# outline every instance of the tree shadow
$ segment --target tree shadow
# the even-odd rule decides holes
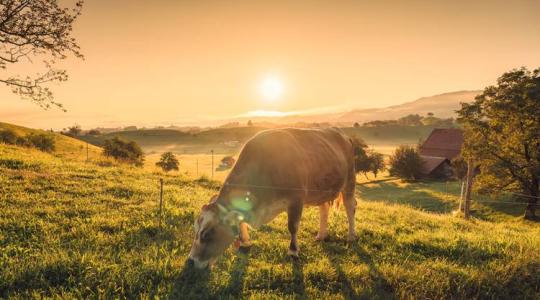
[[[358,242],[354,242],[351,246],[360,261],[367,264],[369,269],[369,277],[373,280],[374,284],[374,289],[365,289],[359,298],[364,298],[371,299],[376,298],[387,299],[391,299],[396,298],[394,289],[377,267],[370,253],[360,246]],[[373,293],[376,291],[376,294]]]
[[[421,182],[413,183],[409,183],[401,186],[394,182],[378,182],[358,185],[357,188],[360,194],[360,199],[367,201],[379,202],[383,202],[391,204],[398,204],[407,205],[430,212],[439,213],[448,213],[454,210],[458,204],[453,201],[447,200],[422,190],[423,189],[434,189],[426,183]]]
[[[341,286],[340,292],[341,291],[345,299],[360,299],[360,295],[356,292],[351,282],[347,277],[341,266],[341,264],[337,258],[341,256],[332,249],[333,245],[328,241],[322,243],[323,250],[326,254],[337,274],[339,282]]]

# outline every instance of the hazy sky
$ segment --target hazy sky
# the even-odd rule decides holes
[[[60,128],[76,123],[86,127],[101,125],[129,125],[180,124],[230,117],[257,110],[279,111],[378,107],[396,104],[439,93],[468,89],[480,89],[494,82],[502,72],[519,66],[540,67],[540,1],[305,1],[194,1],[87,0],[74,32],[86,57],[85,61],[72,59],[64,63],[70,74],[70,81],[54,86],[56,100],[64,104],[68,112],[44,111],[10,93],[6,88],[0,87],[0,120],[29,126],[45,128]],[[257,88],[270,75],[283,83],[283,94],[273,102],[265,101]]]

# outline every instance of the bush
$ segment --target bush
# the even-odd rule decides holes
[[[166,172],[173,170],[179,170],[179,166],[178,168],[179,163],[175,155],[171,152],[166,152],[161,155],[160,161],[156,162],[156,166],[161,167],[162,170]]]
[[[51,152],[55,150],[55,139],[54,135],[50,134],[40,134],[33,133],[31,134],[30,134],[25,137],[26,141],[36,148],[42,151],[47,152]]]
[[[415,180],[420,177],[422,168],[424,163],[416,149],[410,146],[404,145],[398,147],[395,151],[391,156],[389,161],[390,163],[390,167],[389,171],[390,175],[395,176],[407,180]]]
[[[144,155],[141,148],[133,141],[127,141],[117,137],[115,137],[112,139],[105,140],[103,150],[104,155],[107,156],[112,157],[119,161],[135,165],[136,166],[142,166],[144,161]]]
[[[9,129],[5,129],[0,131],[0,142],[3,143],[12,145],[17,144],[19,137],[15,131]]]

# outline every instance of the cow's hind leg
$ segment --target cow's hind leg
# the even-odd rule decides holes
[[[330,202],[325,202],[319,206],[320,222],[319,232],[318,233],[316,237],[316,240],[321,241],[325,240],[328,236],[328,221],[330,206],[331,206]]]
[[[289,256],[298,257],[299,249],[297,238],[297,234],[299,227],[300,222],[303,208],[303,201],[295,201],[288,209],[287,213],[288,215],[288,229],[291,235],[291,240],[288,252]]]
[[[355,229],[355,214],[357,203],[355,197],[355,191],[356,179],[353,171],[349,178],[349,179],[343,193],[343,200],[347,215],[348,223],[348,241],[352,241],[356,240],[357,236]]]

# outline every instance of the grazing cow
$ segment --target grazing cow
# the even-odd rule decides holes
[[[265,130],[248,141],[218,194],[212,198],[209,204],[204,205],[200,216],[195,222],[195,236],[189,259],[196,267],[203,268],[210,264],[237,238],[237,245],[244,247],[249,246],[248,226],[256,228],[269,222],[282,212],[288,212],[288,229],[291,235],[289,255],[298,256],[297,234],[304,205],[320,206],[320,228],[317,236],[317,240],[324,240],[327,236],[328,213],[332,201],[338,197],[342,197],[348,219],[348,237],[350,241],[356,237],[354,219],[356,204],[354,196],[355,186],[355,171],[352,145],[349,138],[337,129],[289,129]]]

